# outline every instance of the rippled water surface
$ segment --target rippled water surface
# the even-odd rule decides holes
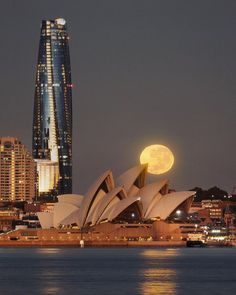
[[[166,295],[171,294],[190,295],[199,294],[236,294],[236,248],[185,248],[181,249],[143,248],[86,248],[32,248],[28,249],[0,248],[0,294],[34,294],[105,294],[143,294],[147,295],[158,294]]]

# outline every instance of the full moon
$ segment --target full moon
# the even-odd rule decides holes
[[[172,168],[174,161],[174,156],[170,149],[163,145],[159,145],[155,144],[157,145],[151,145],[145,148],[142,152],[140,156],[140,163],[143,164],[148,164],[148,168],[147,170],[149,173],[159,175],[157,174],[162,174],[168,171]]]

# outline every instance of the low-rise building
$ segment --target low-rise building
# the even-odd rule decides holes
[[[19,220],[19,210],[17,209],[7,208],[3,208],[1,209],[0,210],[0,231],[8,231],[13,229],[14,225],[14,221]]]

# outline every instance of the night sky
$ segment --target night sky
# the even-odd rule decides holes
[[[235,133],[236,101],[236,1],[208,0],[197,1],[135,0],[34,1],[30,0],[12,1],[1,1],[0,17],[1,21],[0,32],[1,37],[0,56],[1,73],[0,86],[1,91],[0,126],[0,136],[16,136],[31,150],[34,89],[41,20],[62,17],[66,19],[70,36],[70,48],[73,85],[73,189],[75,193],[84,193],[92,182],[106,169],[111,168],[115,175],[139,163],[139,156],[144,146],[157,143],[166,145],[173,151],[176,160],[173,168],[170,172],[157,177],[151,177],[151,181],[169,177],[172,187],[180,190],[189,189],[198,186],[206,189],[215,185],[230,192],[236,184],[236,159],[235,155],[236,139]]]

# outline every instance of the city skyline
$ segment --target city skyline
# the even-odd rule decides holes
[[[208,1],[203,4],[190,4],[186,1],[163,3],[136,1],[135,6],[130,2],[111,3],[107,1],[92,4],[80,3],[67,5],[60,1],[60,8],[55,6],[55,0],[47,4],[47,11],[44,10],[45,2],[30,5],[35,14],[31,15],[26,14],[28,1],[12,4],[3,4],[1,33],[6,42],[1,49],[3,73],[1,83],[2,94],[1,101],[0,130],[1,136],[17,136],[27,147],[31,147],[31,134],[33,99],[33,90],[37,52],[39,25],[42,19],[65,18],[69,24],[70,42],[74,89],[73,109],[75,114],[74,130],[74,153],[73,157],[74,169],[75,192],[83,192],[99,173],[110,167],[118,175],[123,170],[138,163],[138,157],[143,148],[150,144],[165,144],[173,151],[176,161],[172,171],[154,179],[169,178],[174,187],[184,189],[200,186],[207,188],[216,185],[229,191],[235,186],[235,138],[233,133],[235,105],[235,88],[234,84],[235,68],[235,47],[234,34],[236,23],[234,16],[235,4],[215,2]],[[21,22],[21,34],[26,43],[21,42],[17,28]],[[9,15],[3,11],[11,11],[14,22],[9,21]]]
[[[34,102],[32,146],[33,156],[37,163],[37,167],[39,178],[39,194],[63,194],[72,193],[72,91],[71,72],[69,48],[68,42],[69,38],[66,26],[66,21],[60,17],[54,20],[43,20],[41,27],[38,60],[36,74],[35,95]]]

